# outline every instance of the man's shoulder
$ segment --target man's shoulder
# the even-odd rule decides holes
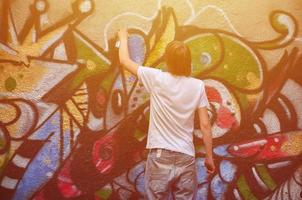
[[[137,75],[139,79],[154,79],[154,78],[159,76],[162,73],[161,70],[155,68],[143,66],[141,64],[138,68]]]
[[[160,69],[151,67],[140,65],[138,68],[141,70],[151,71],[156,72],[162,72],[162,70]]]
[[[204,81],[200,79],[193,77],[188,78],[195,84],[199,84],[204,85]]]

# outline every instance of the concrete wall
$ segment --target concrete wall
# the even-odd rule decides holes
[[[204,153],[201,134],[197,126],[194,135],[198,173],[198,199],[302,199],[302,169],[301,161],[302,143],[302,53],[302,2],[298,0],[224,0],[173,0],[132,0],[116,1],[88,0],[1,0],[0,5],[0,198],[5,200],[42,199],[143,199],[144,166],[146,155],[145,147],[148,124],[149,96],[134,76],[124,71],[119,65],[115,43],[115,33],[120,26],[127,26],[130,30],[129,46],[132,59],[143,65],[160,68],[164,68],[163,52],[167,43],[175,39],[186,41],[192,52],[193,76],[205,81],[210,105],[208,109],[213,127],[215,160],[217,170],[214,175],[207,176],[203,167]]]

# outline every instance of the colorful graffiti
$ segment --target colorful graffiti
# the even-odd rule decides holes
[[[55,0],[31,0],[23,1],[2,0],[0,4],[0,156],[0,199],[7,200],[33,199],[38,200],[79,199],[144,199],[144,167],[146,156],[145,144],[148,125],[149,97],[144,88],[133,75],[123,69],[119,64],[114,33],[119,26],[127,24],[130,33],[129,46],[131,58],[142,65],[165,69],[163,54],[166,44],[175,39],[184,41],[191,48],[193,76],[205,81],[210,105],[208,109],[213,129],[215,158],[217,171],[212,175],[206,174],[203,163],[204,155],[202,136],[197,123],[194,135],[198,176],[198,199],[302,199],[302,74],[302,39],[301,2],[273,1],[268,5],[262,1],[234,2],[230,6],[230,1],[193,2],[188,0],[180,1],[136,1],[114,2],[86,0],[63,1]],[[248,14],[256,11],[265,14],[249,18]],[[254,5],[264,5],[262,9]]]

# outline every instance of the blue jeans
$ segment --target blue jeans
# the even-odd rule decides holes
[[[196,198],[197,184],[195,161],[194,157],[183,153],[162,149],[151,149],[149,152],[146,165],[145,174],[145,186],[146,196],[148,200],[168,199],[170,191],[174,200],[188,200]]]

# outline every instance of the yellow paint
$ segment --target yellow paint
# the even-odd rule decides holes
[[[158,42],[156,43],[154,48],[150,53],[147,59],[145,64],[146,66],[150,66],[152,64],[159,58],[164,54],[165,48],[169,42],[173,41],[175,36],[175,23],[174,19],[171,14],[165,29],[160,38]]]
[[[62,119],[60,120],[63,120],[62,125],[63,133],[67,131],[70,131],[70,119],[71,121],[70,116],[66,113],[67,112],[63,110],[62,113]]]
[[[5,106],[0,104],[0,121],[3,123],[7,123],[13,120],[16,116],[17,112],[15,108],[9,105],[5,105]]]
[[[91,70],[91,71],[95,69],[96,67],[95,61],[94,63],[92,60],[88,59],[86,63],[86,65],[87,69]]]
[[[78,94],[73,95],[72,98],[76,103],[88,103],[88,94],[83,94],[79,95],[79,92]],[[85,115],[87,114],[88,108],[88,104],[83,104],[79,105],[80,109],[86,109],[87,111],[82,110],[82,111],[84,114]],[[82,91],[80,93],[84,93],[87,92],[86,88],[86,84],[83,84],[81,87],[81,89],[86,89]]]
[[[7,123],[12,121],[15,120],[17,112],[15,108],[9,105],[0,105],[0,121],[4,122],[2,123]],[[6,126],[6,128],[12,137],[19,138],[23,136],[26,132],[22,132],[19,127],[25,127],[19,123],[24,123],[25,122],[18,121],[15,123],[11,124],[8,126]],[[28,131],[27,128],[26,131]]]
[[[296,156],[301,154],[302,152],[302,132],[293,132],[292,134],[288,134],[288,140],[282,144],[281,149],[282,152],[286,153],[291,156]]]
[[[65,105],[66,105],[66,107],[68,111],[75,119],[78,123],[80,123],[81,126],[85,125],[82,123],[84,123],[84,119],[81,113],[76,106],[71,100],[68,100]]]
[[[5,163],[6,159],[6,154],[2,154],[4,155],[0,155],[0,168],[2,168]]]
[[[246,78],[249,83],[250,84],[246,87],[249,89],[253,89],[259,87],[259,86],[261,83],[261,79],[257,77],[255,73],[251,72],[248,72],[247,76],[246,77]]]
[[[18,123],[18,122],[16,123],[15,123],[11,125],[6,127],[9,132],[13,138],[14,137],[19,138],[23,136],[24,133],[22,131],[21,132],[19,127],[23,125],[20,124],[20,122]]]
[[[153,34],[150,39],[149,42],[149,44],[151,48],[150,49],[155,45],[155,39],[156,37],[155,36],[157,35]]]
[[[1,73],[0,74],[0,92],[6,93],[7,91],[5,87],[4,82],[7,78],[12,77],[16,80],[17,85],[15,90],[11,92],[18,93],[29,93],[35,88],[39,85],[39,82],[43,76],[43,75],[47,73],[47,68],[44,68],[35,64],[31,64],[31,66],[29,67],[25,67],[24,65],[20,66],[17,66],[10,63],[6,63],[5,66],[5,70]],[[16,75],[21,74],[24,76],[20,78]]]
[[[264,93],[257,93],[255,94],[247,94],[246,97],[251,105],[255,103],[255,101],[260,101],[258,100],[262,98],[262,94]]]
[[[239,72],[236,76],[236,80],[240,81],[246,78],[241,74]]]
[[[31,64],[30,63],[29,56],[36,57],[40,56],[47,48],[51,44],[53,44],[50,42],[55,42],[56,37],[62,35],[66,30],[69,26],[63,26],[45,35],[37,41],[33,41],[33,37],[32,39],[34,32],[32,29],[26,37],[24,42],[20,45],[19,43],[15,44],[11,44],[11,48],[8,44],[7,48],[11,49],[12,53],[9,52],[4,49],[0,48],[0,55],[9,60],[19,63],[23,63],[27,66]],[[11,41],[8,43],[10,44],[13,42]]]
[[[11,141],[11,145],[9,150],[8,150],[6,154],[4,154],[0,155],[0,168],[7,163],[5,162],[9,160],[10,160],[15,153],[18,148],[20,147],[23,142],[24,141]]]

